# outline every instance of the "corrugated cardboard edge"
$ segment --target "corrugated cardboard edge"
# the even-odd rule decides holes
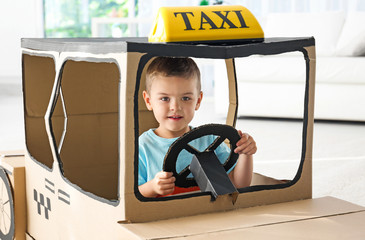
[[[0,161],[2,158],[9,157],[18,157],[23,156],[25,155],[25,151],[23,150],[11,150],[7,151],[0,151]]]
[[[228,80],[229,98],[229,106],[226,120],[226,124],[235,127],[237,118],[238,100],[238,95],[237,97],[238,92],[237,87],[237,82],[235,66],[235,60],[233,59],[227,59],[225,60],[226,64]]]

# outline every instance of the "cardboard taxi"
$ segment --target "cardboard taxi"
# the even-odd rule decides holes
[[[151,42],[143,38],[22,39],[23,92],[26,147],[24,152],[5,152],[1,154],[0,238],[5,240],[12,239],[34,239],[38,240],[59,239],[267,239],[328,239],[365,237],[365,231],[360,225],[365,221],[365,208],[333,198],[312,199],[312,150],[315,72],[315,42],[313,37],[265,39],[257,21],[248,10],[240,6],[214,6],[198,8],[163,8],[159,14],[150,37]],[[286,181],[278,180],[255,173],[251,187],[237,189],[237,194],[220,194],[212,200],[212,191],[195,192],[159,198],[146,198],[139,193],[137,184],[138,166],[138,137],[143,131],[158,126],[153,114],[146,109],[141,93],[144,88],[146,68],[155,57],[163,56],[223,59],[226,63],[229,91],[226,125],[235,126],[238,101],[235,71],[235,58],[256,55],[271,55],[285,52],[300,52],[305,60],[306,75],[302,140],[302,152],[298,169],[294,178]],[[158,25],[170,26],[172,21],[181,27],[180,33],[182,37],[174,38],[167,29]],[[224,31],[216,38],[205,31]],[[187,32],[194,32],[189,43],[183,36]],[[246,29],[250,31],[246,39],[245,34]],[[220,37],[227,36],[226,42]]]

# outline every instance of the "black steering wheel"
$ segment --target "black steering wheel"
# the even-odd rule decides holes
[[[188,187],[197,186],[197,184],[193,178],[188,178],[188,176],[191,172],[188,166],[179,173],[177,173],[176,169],[176,165],[177,159],[180,153],[184,149],[192,154],[196,155],[202,153],[189,144],[192,140],[208,135],[212,135],[219,136],[202,152],[208,152],[213,151],[226,139],[230,140],[229,141],[231,151],[229,156],[223,165],[226,172],[236,163],[238,156],[239,155],[232,150],[236,147],[236,144],[240,137],[236,129],[228,125],[218,124],[207,124],[193,129],[182,136],[172,143],[164,158],[163,171],[172,172],[174,177],[176,178],[175,185],[179,187],[187,188]]]

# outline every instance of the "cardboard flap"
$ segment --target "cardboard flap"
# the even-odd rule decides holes
[[[299,221],[287,222],[276,224],[266,225],[248,228],[237,229],[233,230],[209,233],[202,235],[196,235],[185,237],[174,238],[174,240],[203,240],[207,239],[211,240],[236,239],[271,240],[307,240],[311,239],[320,240],[326,239],[331,240],[338,239],[336,240],[350,239],[352,240],[357,239],[361,240],[365,238],[365,230],[364,226],[365,218],[365,211],[360,212],[350,213],[340,215],[317,218],[304,221]]]
[[[25,151],[23,150],[15,150],[11,151],[0,151],[0,165],[5,169],[11,174],[13,173],[14,169],[15,168],[24,167],[24,155]]]
[[[129,230],[143,239],[164,239],[202,235],[210,233],[223,232],[228,232],[253,227],[306,220],[339,215],[349,213],[365,211],[365,208],[342,200],[331,197],[323,197],[325,198],[312,199],[269,205],[218,213],[206,214],[188,217],[144,223],[126,224],[121,226]]]

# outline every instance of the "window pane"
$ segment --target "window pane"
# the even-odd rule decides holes
[[[44,15],[45,37],[91,37],[91,19],[94,17],[128,17],[128,0],[44,0]]]

